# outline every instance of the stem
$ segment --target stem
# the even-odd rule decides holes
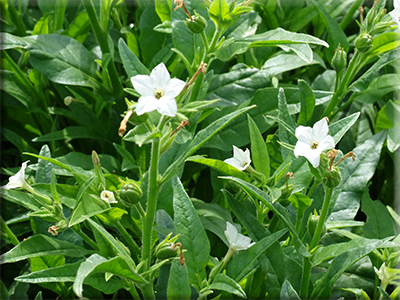
[[[97,251],[99,250],[99,248],[97,244],[81,230],[79,223],[78,225],[74,225],[72,228],[72,230],[78,234],[82,239],[94,249]]]
[[[152,145],[152,149],[150,167],[149,174],[148,197],[146,215],[144,219],[143,230],[142,261],[146,261],[144,271],[148,269],[150,265],[152,239],[151,241],[156,208],[158,192],[158,186],[157,182],[158,174],[158,165],[160,145],[160,139],[158,138],[153,140]]]
[[[103,54],[111,53],[108,42],[108,31],[102,30],[97,17],[92,0],[83,0],[83,3],[87,12],[93,30],[100,47]],[[114,93],[116,98],[121,98],[123,92],[123,88],[121,83],[112,57],[111,60],[107,67],[110,77]]]
[[[139,260],[138,255],[140,252],[140,250],[138,246],[131,236],[130,236],[126,230],[121,224],[118,220],[117,222],[114,223],[114,224],[118,230],[123,236],[126,240],[133,250],[133,251],[132,255],[135,262],[139,264]]]
[[[213,52],[220,37],[222,33],[221,31],[217,30],[216,30],[210,45],[204,56],[203,62],[207,64],[209,62],[211,58],[209,54]],[[191,96],[190,97],[189,102],[193,102],[193,101],[197,100],[198,95],[202,84],[202,82],[204,75],[203,73],[200,73],[197,78],[193,87]]]
[[[208,39],[207,38],[205,34],[205,31],[202,31],[201,33],[201,37],[203,41],[204,45],[206,49],[206,53],[208,51],[209,47]]]
[[[355,71],[358,67],[359,60],[361,56],[361,53],[356,50],[353,57],[349,64],[348,68],[346,71],[345,75],[338,88],[334,93],[332,98],[330,102],[323,115],[323,116],[327,116],[329,117],[335,108],[345,95],[346,93],[345,91],[353,76],[355,72]]]
[[[346,15],[342,20],[340,24],[340,27],[343,31],[351,21],[354,14],[357,9],[358,11],[359,6],[361,6],[364,1],[365,0],[356,0],[353,4],[349,11],[348,11]]]
[[[310,261],[309,258],[303,257],[303,273],[301,285],[300,293],[299,295],[301,299],[307,299],[308,289],[310,276],[311,272],[311,268],[312,266]]]
[[[16,246],[20,243],[18,239],[10,229],[2,217],[1,215],[0,217],[0,227],[4,232],[6,235],[11,241],[14,246]]]

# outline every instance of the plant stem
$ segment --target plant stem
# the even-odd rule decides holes
[[[209,44],[207,38],[205,34],[205,31],[202,31],[201,33],[201,37],[203,41],[204,45],[206,49],[206,53],[207,52],[209,48]]]
[[[333,189],[325,187],[325,196],[322,210],[312,241],[310,245],[310,251],[312,251],[317,245],[320,239],[320,237],[325,221],[328,211],[330,203],[331,198],[333,193]],[[311,271],[311,266],[312,268],[311,262],[309,258],[303,257],[303,273],[299,298],[303,299],[307,299],[309,282]]]
[[[323,116],[325,116],[329,117],[332,113],[335,108],[345,95],[347,91],[345,91],[347,87],[354,75],[356,70],[358,69],[358,65],[360,57],[361,57],[361,53],[356,50],[353,57],[349,64],[348,68],[346,71],[345,75],[340,84],[338,88],[334,93],[332,98],[328,106],[325,110],[323,114]]]
[[[101,27],[95,11],[94,6],[92,0],[83,0],[83,3],[89,17],[90,22],[95,35],[100,47],[103,54],[104,55],[108,53],[111,54],[108,42],[108,31],[104,31]],[[118,100],[118,98],[122,99],[123,92],[123,88],[121,83],[119,79],[119,76],[114,63],[113,58],[111,60],[107,68],[109,73],[115,96]]]
[[[18,239],[10,229],[2,217],[1,215],[0,217],[0,227],[1,229],[11,241],[14,246],[18,245],[19,244],[19,240]]]
[[[97,244],[89,237],[82,231],[79,225],[78,223],[78,225],[74,225],[72,228],[72,230],[78,234],[82,239],[94,249],[97,251],[99,250],[99,248]]]
[[[140,250],[137,244],[136,243],[119,221],[118,221],[114,223],[114,224],[118,230],[123,236],[126,240],[133,250],[133,253],[131,254],[133,259],[136,263],[139,263],[139,258],[138,256],[140,252]]]

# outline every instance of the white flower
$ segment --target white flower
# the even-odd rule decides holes
[[[227,227],[226,231],[224,231],[225,235],[227,238],[230,245],[230,249],[231,249],[236,252],[236,251],[245,250],[249,248],[256,243],[252,243],[250,238],[243,235],[238,232],[235,226],[228,222],[226,222]]]
[[[22,164],[20,171],[14,175],[9,178],[9,183],[8,183],[4,186],[0,187],[2,189],[6,189],[23,188],[27,190],[31,191],[32,189],[29,184],[25,181],[25,170],[29,161],[29,160],[23,163]]]
[[[113,192],[105,190],[101,192],[101,196],[100,194],[102,200],[110,204],[113,203],[117,203],[117,201],[115,199]]]
[[[399,30],[400,30],[400,0],[394,0],[393,2],[394,6],[394,10],[389,13],[389,14],[392,18],[394,22],[396,22],[397,25]]]
[[[296,128],[295,134],[298,140],[294,150],[294,154],[296,157],[303,156],[307,158],[314,168],[318,168],[320,161],[320,154],[325,150],[331,149],[335,147],[334,140],[332,136],[328,135],[329,130],[327,120],[324,118],[314,124],[313,128],[310,127],[300,126]]]
[[[185,85],[185,82],[176,78],[171,79],[167,69],[163,63],[161,63],[152,70],[150,75],[137,75],[131,78],[132,83],[134,88],[141,96],[138,101],[136,109],[136,114],[139,115],[156,110],[161,114],[174,117],[177,111],[177,106],[175,97],[178,96]]]
[[[242,171],[246,169],[250,164],[251,162],[250,155],[250,151],[247,149],[244,151],[240,149],[235,146],[233,146],[234,151],[233,149],[234,156],[231,158],[225,160],[224,162],[225,162],[238,169]]]

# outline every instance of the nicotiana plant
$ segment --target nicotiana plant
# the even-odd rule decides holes
[[[400,50],[399,1],[298,0],[289,4],[283,1],[175,0],[136,1],[86,0],[77,1],[38,1],[35,7],[27,1],[2,1],[1,67],[2,95],[3,174],[8,175],[1,187],[2,276],[0,290],[2,299],[86,298],[91,299],[328,299],[332,298],[397,299],[399,292],[400,237],[396,225],[400,225],[393,190],[399,186],[399,169],[393,166],[400,144],[399,122],[400,106],[394,95],[398,91]],[[21,159],[22,167],[14,168]]]

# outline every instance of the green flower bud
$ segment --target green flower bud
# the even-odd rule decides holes
[[[187,27],[192,33],[197,34],[203,32],[207,25],[207,22],[205,18],[200,15],[195,11],[194,10],[195,15],[191,17],[191,19],[184,20],[185,23]]]
[[[322,181],[323,185],[329,188],[333,188],[340,184],[342,178],[340,172],[337,167],[332,168],[332,170],[326,169],[325,169],[322,175]]]
[[[360,35],[355,42],[355,45],[358,51],[359,51],[362,53],[368,52],[371,48],[373,45],[373,43],[372,36],[368,34],[362,34],[364,35]]]
[[[307,230],[310,235],[313,236],[316,230],[320,217],[317,213],[315,209],[313,214],[310,214],[307,224]],[[326,232],[326,228],[325,223],[321,232],[321,236],[323,236]]]
[[[170,242],[165,242],[167,243],[162,243],[157,246],[156,251],[156,256],[157,258],[162,260],[175,257],[179,254],[177,253],[179,253],[177,248],[176,245]]]
[[[347,55],[345,51],[340,47],[340,43],[337,49],[336,49],[333,57],[331,61],[331,64],[334,70],[338,72],[344,69],[347,65]]]
[[[142,193],[141,189],[137,186],[132,184],[128,184],[121,188],[119,195],[121,200],[121,201],[126,207],[130,207],[135,205],[135,204],[139,203],[140,199],[141,199]]]

